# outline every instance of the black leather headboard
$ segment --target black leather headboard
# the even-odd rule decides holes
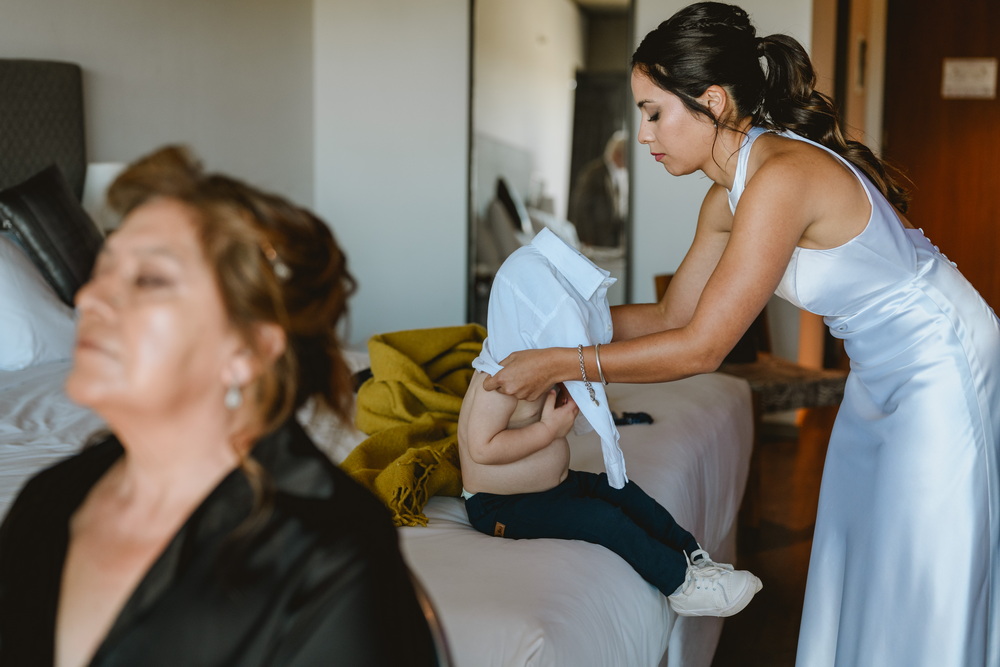
[[[71,63],[22,59],[0,59],[0,190],[20,183],[52,164],[58,165],[78,200],[82,197],[87,162],[86,158],[81,67]]]

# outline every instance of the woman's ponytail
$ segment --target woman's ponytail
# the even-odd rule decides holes
[[[807,54],[797,40],[786,35],[777,34],[759,39],[758,52],[764,63],[765,83],[761,106],[753,115],[754,124],[777,130],[789,130],[823,145],[837,153],[859,168],[894,206],[905,212],[909,202],[909,193],[888,174],[885,164],[863,143],[849,139],[843,132],[836,107],[831,99],[815,89],[816,76]]]

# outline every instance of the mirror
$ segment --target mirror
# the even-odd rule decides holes
[[[485,324],[491,281],[504,258],[546,226],[619,280],[607,293],[612,305],[627,302],[630,282],[628,267],[630,235],[628,158],[632,101],[629,83],[632,0],[472,0],[472,45],[469,266],[468,320]]]

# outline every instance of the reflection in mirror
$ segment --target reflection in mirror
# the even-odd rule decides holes
[[[470,260],[469,319],[485,324],[489,290],[496,271],[508,254],[525,243],[546,226],[619,280],[607,293],[613,305],[627,302],[629,229],[628,125],[632,103],[629,82],[631,0],[472,0],[473,34],[471,123],[472,127],[470,194]]]

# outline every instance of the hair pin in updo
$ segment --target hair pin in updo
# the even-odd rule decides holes
[[[731,29],[741,31],[746,30],[741,26],[736,26],[726,22],[715,19],[703,19],[683,24],[679,27],[681,31],[706,31],[715,28]]]
[[[739,20],[748,22],[743,25],[733,22],[731,18],[707,17],[687,22],[679,26],[680,30],[685,31],[705,31],[711,28],[719,28],[732,29],[743,32],[747,31],[751,28],[749,24],[749,15],[742,8],[734,6],[729,6],[731,16]]]
[[[276,277],[281,281],[286,281],[291,277],[292,272],[288,265],[283,262],[270,242],[263,238],[260,242],[260,247],[265,257],[269,262]]]

